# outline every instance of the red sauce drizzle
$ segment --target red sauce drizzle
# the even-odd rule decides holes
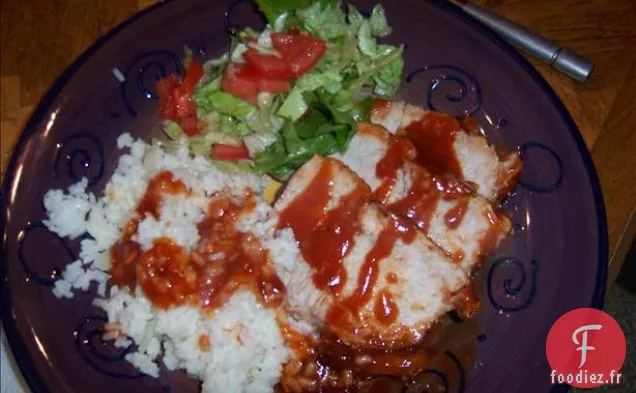
[[[456,311],[463,320],[468,319],[473,317],[481,308],[481,304],[477,297],[475,293],[474,285],[471,283],[461,290],[461,291],[456,297],[455,304],[456,302]]]
[[[329,212],[325,211],[329,200],[334,162],[330,160],[325,160],[318,172],[303,192],[294,199],[280,215],[279,226],[284,227],[288,226],[292,228],[299,243],[302,255],[310,266],[314,268],[313,281],[318,289],[326,289],[334,293],[339,293],[347,279],[347,271],[343,265],[343,261],[353,247],[355,235],[359,232],[359,211],[368,197],[368,189],[362,184],[357,185],[352,192],[341,198],[339,205]]]
[[[141,253],[139,245],[130,239],[136,232],[139,223],[144,216],[149,213],[155,217],[159,217],[159,209],[163,199],[163,195],[168,194],[174,195],[187,193],[187,188],[183,182],[176,180],[171,172],[167,171],[162,171],[149,181],[146,191],[142,199],[137,208],[137,216],[128,222],[124,228],[122,236],[111,248],[111,258],[112,262],[109,283],[128,288],[132,291],[136,288],[137,263]]]
[[[396,284],[398,281],[398,276],[393,272],[389,272],[388,274],[387,272],[386,278],[387,282],[391,283],[392,284]]]
[[[184,304],[188,296],[196,291],[198,270],[189,264],[189,258],[181,246],[177,245],[167,238],[161,238],[154,241],[153,248],[142,254],[136,269],[136,278],[144,293],[152,302],[157,307],[166,309],[171,306]]]
[[[408,159],[413,150],[413,146],[407,139],[400,137],[394,137],[384,157],[380,160],[376,166],[376,177],[384,179],[383,183],[374,192],[374,199],[384,204],[387,200],[392,190],[396,180],[398,170],[406,159]]]
[[[386,115],[385,114],[390,108],[392,104],[390,100],[383,99],[381,98],[376,98],[373,103],[372,110],[372,116],[374,117],[378,117],[382,118]]]
[[[295,235],[298,242],[303,243],[323,221],[326,214],[325,210],[329,201],[330,196],[333,167],[329,162],[325,161],[321,166],[309,185],[305,189],[302,193],[296,196],[295,198],[280,215],[279,222],[279,227],[291,227]]]
[[[162,172],[150,181],[147,190],[138,209],[138,216],[129,222],[122,237],[111,249],[112,266],[111,271],[111,282],[133,291],[137,283],[155,306],[165,309],[187,303],[200,306],[208,310],[222,305],[238,287],[247,287],[260,296],[262,305],[275,307],[282,302],[285,290],[284,286],[269,264],[269,257],[256,238],[249,234],[238,231],[235,226],[237,216],[251,206],[249,202],[244,206],[240,206],[225,196],[216,198],[210,204],[207,217],[198,226],[200,240],[190,253],[167,238],[156,239],[151,250],[141,253],[138,245],[130,239],[136,231],[141,215],[148,213],[158,215],[162,195],[188,192],[185,185],[175,180],[169,172]]]
[[[461,123],[456,119],[448,115],[436,112],[427,112],[421,119],[412,123],[403,130],[403,134],[414,144],[417,150],[417,161],[426,167],[438,173],[450,173],[462,179],[462,171],[454,149],[454,143],[456,135],[461,129]]]
[[[392,203],[387,206],[390,211],[399,216],[409,220],[422,231],[427,232],[432,216],[436,209],[438,201],[441,195],[435,186],[434,178],[423,169],[416,172],[410,188],[407,193],[402,199]]]
[[[360,325],[357,317],[362,309],[370,300],[379,275],[379,262],[390,255],[397,240],[401,239],[406,243],[412,242],[416,236],[416,231],[413,226],[398,219],[390,217],[387,226],[380,234],[374,246],[367,254],[358,275],[357,286],[353,293],[341,302],[334,304],[328,311],[325,323],[329,326],[337,327],[355,334]],[[397,319],[399,310],[393,301],[387,309],[375,314],[379,322],[388,325]],[[386,311],[389,315],[382,315]]]
[[[477,123],[473,117],[469,116],[464,119],[461,122],[463,129],[470,133],[475,133],[479,134],[480,132],[479,127]]]
[[[409,220],[421,230],[427,232],[432,216],[436,210],[439,199],[452,200],[459,199],[458,205],[446,213],[445,220],[450,229],[455,229],[460,225],[467,209],[468,201],[465,197],[473,193],[473,189],[465,183],[443,176],[433,176],[425,167],[418,167],[414,174],[413,182],[405,197],[388,205],[388,209],[393,213]],[[395,137],[385,155],[376,166],[376,176],[383,179],[383,183],[374,191],[374,199],[385,205],[393,189],[399,168],[409,159],[413,149],[412,143],[405,138]]]
[[[461,198],[454,207],[447,211],[444,218],[446,225],[449,229],[456,229],[460,225],[467,210],[469,201],[468,198]]]
[[[137,232],[138,220],[132,220],[125,225],[122,236],[111,248],[110,252],[112,264],[111,265],[109,285],[117,285],[123,288],[127,288],[132,291],[136,288],[136,266],[138,258],[140,254],[140,249],[139,245],[131,240],[132,235]]]
[[[479,255],[484,255],[493,250],[502,234],[503,229],[500,223],[501,219],[496,212],[489,210],[487,214],[489,222],[489,228],[483,236],[480,241],[479,251]]]
[[[145,214],[150,213],[155,217],[159,217],[159,208],[165,194],[170,194],[174,195],[187,193],[187,186],[180,180],[175,179],[172,173],[168,171],[162,171],[150,180],[145,194],[138,206],[137,209],[138,214],[143,217]]]
[[[376,319],[381,323],[385,325],[390,325],[396,321],[399,313],[398,307],[393,298],[392,294],[388,290],[383,290],[378,294],[375,305],[374,310],[374,314]]]
[[[388,351],[381,349],[358,349],[348,346],[335,337],[327,336],[322,338],[317,355],[319,361],[333,370],[352,370],[357,374],[363,376],[407,376],[425,368],[430,359],[429,354],[424,351],[417,351],[421,348],[413,347],[396,351]]]

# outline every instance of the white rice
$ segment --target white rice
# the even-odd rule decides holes
[[[134,216],[136,207],[151,178],[161,171],[169,170],[191,190],[188,196],[171,196],[164,198],[158,219],[147,215],[140,223],[134,239],[144,251],[150,249],[155,239],[165,236],[189,250],[200,240],[196,225],[205,217],[209,197],[222,191],[235,196],[244,195],[247,188],[260,193],[268,179],[254,174],[232,174],[220,171],[204,158],[190,156],[185,146],[170,152],[123,134],[117,140],[118,149],[128,149],[128,153],[120,155],[117,167],[105,188],[105,195],[98,199],[86,190],[88,182],[84,179],[65,190],[50,190],[43,199],[48,218],[43,221],[49,230],[72,239],[88,235],[81,243],[79,259],[68,265],[52,290],[57,297],[71,298],[74,290],[89,290],[92,282],[96,283],[98,294],[103,297],[95,300],[95,304],[106,311],[110,325],[119,327],[122,334],[113,344],[121,348],[135,343],[137,349],[125,358],[142,372],[155,377],[159,375],[159,359],[170,370],[183,369],[189,374],[202,380],[204,393],[244,392],[249,393],[272,392],[281,375],[282,365],[290,359],[291,351],[286,345],[277,322],[276,310],[264,309],[251,291],[239,290],[224,305],[209,315],[192,306],[182,306],[164,310],[154,307],[138,287],[135,295],[113,286],[107,298],[103,298],[110,267],[110,248],[120,237],[124,226]],[[277,255],[288,255],[281,264],[292,265],[298,252],[293,235],[276,236],[271,210],[266,203],[261,201],[241,225],[265,240],[265,249],[278,250]],[[199,338],[206,335],[210,344],[209,350],[200,347]],[[296,249],[295,253],[285,253],[286,249]]]
[[[190,375],[203,380],[203,392],[270,392],[279,379],[282,365],[290,359],[290,354],[280,333],[274,311],[262,308],[253,294],[248,291],[237,291],[224,306],[208,317],[197,308],[188,306],[177,307],[166,311],[153,307],[139,290],[133,297],[128,291],[113,288],[109,299],[99,299],[94,302],[107,312],[109,321],[119,321],[122,330],[138,345],[138,351],[127,355],[126,359],[144,373],[157,377],[160,369],[155,361],[159,356],[168,370],[183,369]],[[210,351],[203,350],[198,343],[202,335],[209,337]]]

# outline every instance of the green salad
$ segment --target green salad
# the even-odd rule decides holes
[[[164,131],[171,140],[188,144],[193,154],[208,156],[228,169],[253,170],[283,180],[315,154],[328,155],[346,150],[358,121],[369,121],[375,97],[390,98],[400,86],[404,63],[402,47],[380,43],[379,39],[391,35],[384,9],[378,4],[367,18],[352,6],[343,7],[339,1],[329,0],[310,1],[296,0],[254,0],[269,23],[261,33],[248,29],[230,32],[231,43],[230,50],[219,58],[202,63],[188,52],[185,59],[186,71],[182,79],[172,76],[156,82],[159,101],[159,115],[164,121]]]

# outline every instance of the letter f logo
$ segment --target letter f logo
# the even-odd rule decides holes
[[[586,362],[586,355],[588,350],[595,350],[595,348],[587,345],[588,341],[588,330],[600,330],[603,326],[599,324],[600,325],[588,325],[582,326],[574,331],[573,336],[572,334],[572,339],[575,344],[580,345],[576,350],[581,352],[581,362],[578,368],[580,369]],[[582,332],[582,339],[580,343],[578,340],[577,335]]]

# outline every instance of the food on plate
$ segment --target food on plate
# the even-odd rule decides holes
[[[299,269],[303,273],[311,273],[308,277],[292,277],[287,281],[300,280],[304,285],[296,292],[292,286],[288,293],[289,304],[301,314],[309,310],[310,316],[306,321],[337,335],[342,342],[355,347],[395,349],[414,345],[439,318],[453,308],[456,297],[469,282],[469,276],[438,247],[413,225],[384,211],[372,198],[371,190],[357,175],[340,162],[331,158],[315,157],[294,174],[274,207],[280,214],[279,227],[292,229],[300,247],[302,258],[297,264],[306,263],[310,269]]]
[[[64,238],[81,239],[79,258],[67,266],[52,290],[56,297],[71,298],[76,290],[96,289],[95,304],[109,317],[101,339],[126,350],[125,359],[143,373],[157,378],[162,364],[168,371],[183,370],[200,381],[203,393],[247,392],[307,393],[419,391],[428,387],[423,376],[446,351],[444,344],[460,345],[468,338],[447,323],[449,312],[468,319],[480,308],[473,291],[473,277],[483,260],[511,233],[511,222],[494,204],[515,187],[522,166],[518,153],[494,149],[471,123],[397,101],[386,101],[397,89],[403,64],[400,48],[377,43],[376,39],[390,33],[384,12],[378,5],[367,19],[350,6],[346,14],[334,1],[319,1],[300,9],[291,2],[257,1],[270,23],[262,34],[248,30],[234,33],[232,50],[222,58],[204,62],[186,55],[184,77],[170,76],[157,82],[158,112],[168,139],[147,142],[122,133],[116,144],[123,151],[101,197],[90,192],[86,178],[64,190],[51,190],[45,195],[46,227]]]
[[[374,194],[374,198],[384,204],[389,211],[409,221],[422,231],[454,260],[460,264],[467,274],[471,274],[478,265],[482,257],[492,251],[511,230],[510,219],[497,211],[490,202],[477,193],[473,185],[458,179],[448,173],[440,173],[420,164],[416,160],[420,153],[407,137],[392,135],[381,126],[368,123],[359,123],[357,132],[353,137],[351,146],[345,153],[334,155],[359,175],[369,186]]]
[[[491,201],[496,201],[513,190],[521,174],[521,160],[518,153],[500,151],[489,145],[487,139],[473,127],[470,122],[463,122],[448,115],[427,110],[401,101],[391,102],[384,100],[377,100],[374,106],[372,122],[384,126],[390,133],[404,136],[416,147],[417,153],[415,159],[431,170],[449,174],[473,184],[477,192]]]
[[[156,88],[159,98],[158,115],[165,120],[164,131],[171,140],[186,140],[194,154],[208,156],[227,167],[231,166],[271,175],[283,180],[315,154],[326,155],[346,150],[358,121],[369,121],[374,98],[391,98],[399,87],[404,63],[402,47],[379,43],[378,39],[391,33],[383,8],[376,5],[368,18],[350,5],[346,10],[336,0],[316,1],[307,8],[296,9],[293,5],[310,2],[270,1],[257,1],[271,22],[260,34],[250,29],[231,32],[232,46],[227,54],[203,63],[187,51],[184,77],[172,75],[157,82]]]

